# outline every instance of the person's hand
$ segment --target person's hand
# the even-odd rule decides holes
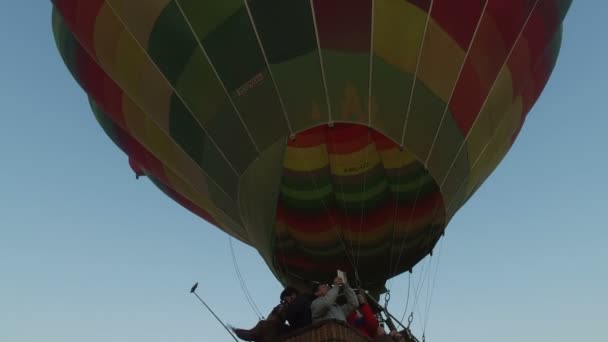
[[[393,330],[390,333],[390,334],[396,342],[397,341],[404,341],[404,339],[403,335],[398,332],[399,331]]]
[[[342,286],[344,283],[343,279],[340,277],[336,277],[334,280],[334,285],[337,286]]]

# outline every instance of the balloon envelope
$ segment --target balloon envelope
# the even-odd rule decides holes
[[[432,1],[410,0],[225,0],[211,1],[189,0],[54,0],[53,27],[56,42],[65,64],[87,94],[95,116],[109,137],[129,156],[132,168],[147,175],[168,196],[229,234],[257,249],[280,282],[302,285],[308,280],[327,281],[338,268],[348,272],[365,287],[380,291],[386,280],[411,268],[433,248],[450,219],[498,165],[516,138],[528,113],[540,95],[554,67],[561,42],[562,22],[571,0],[436,0]]]

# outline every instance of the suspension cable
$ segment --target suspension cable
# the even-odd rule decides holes
[[[244,279],[240,271],[235,254],[233,246],[232,237],[229,236],[229,244],[233,262],[234,268],[242,290],[250,306],[260,321],[264,318],[261,312],[257,306],[246,286]]]

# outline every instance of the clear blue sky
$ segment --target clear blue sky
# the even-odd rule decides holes
[[[49,1],[7,1],[0,12],[0,118],[0,342],[230,341],[222,329],[188,292],[193,282],[200,281],[200,293],[225,321],[240,326],[252,325],[257,319],[245,301],[234,272],[227,237],[167,198],[146,179],[135,180],[125,157],[101,130],[90,111],[84,95],[63,64],[55,47],[51,31]],[[608,341],[606,322],[608,302],[608,226],[606,222],[608,155],[608,113],[606,109],[608,69],[607,20],[608,5],[603,1],[575,1],[566,20],[563,48],[555,72],[513,149],[490,179],[452,221],[430,268],[434,271],[439,260],[434,289],[426,329],[427,341],[521,342],[530,341]],[[280,287],[254,250],[237,242],[236,252],[249,289],[265,315],[276,302]],[[408,277],[400,277],[393,283],[392,310],[400,317],[405,306]],[[415,332],[422,332],[426,295],[424,291],[413,325]],[[415,284],[423,273],[422,267],[416,267],[412,280]]]

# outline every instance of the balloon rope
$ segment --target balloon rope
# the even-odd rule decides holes
[[[353,257],[355,261],[351,263],[353,267],[356,271],[358,269],[357,266],[353,243],[352,242],[348,243],[344,242],[343,244],[343,248],[349,248],[349,251]],[[346,205],[346,201],[342,200],[342,206],[343,216],[346,217],[348,216],[348,210]],[[344,182],[339,182],[340,191],[342,194],[343,199],[345,194],[343,183]],[[350,224],[350,220],[344,220],[347,226],[347,230],[352,234],[352,230]],[[334,143],[333,142],[330,137],[329,141],[328,142],[330,145]],[[317,187],[315,182],[315,188]],[[333,225],[333,221],[332,219],[332,223]],[[343,226],[342,229],[344,229]]]
[[[397,219],[397,212],[399,204],[398,201],[400,185],[401,176],[402,172],[400,171],[398,175],[396,187],[396,197],[394,223],[393,240],[391,243],[391,250],[389,268],[389,272],[388,276],[394,275],[397,271],[403,252],[406,243],[413,218],[416,210],[421,188],[423,177],[421,176],[418,181],[417,187],[417,191],[415,197],[414,202],[411,208],[407,223],[404,227],[404,232],[402,240],[401,238],[401,243],[397,242],[399,246],[398,250],[398,254],[396,262],[393,268],[393,247],[396,239],[395,234],[395,223]],[[391,289],[393,283],[391,282],[389,289]],[[434,217],[435,213],[431,216]]]
[[[197,43],[198,46],[208,62],[215,76],[222,87],[226,96],[229,101],[239,120],[243,126],[253,146],[258,154],[260,154],[260,150],[255,140],[246,123],[243,119],[241,114],[224,82],[220,76],[199,37],[190,20],[184,11],[178,0],[175,0],[174,2],[191,32],[193,37]],[[183,104],[187,107],[187,102],[183,101],[178,92],[174,90],[175,95],[181,99]],[[194,115],[192,116],[195,118],[198,116]],[[208,134],[208,138],[211,139],[211,138]]]
[[[430,267],[430,259],[429,261],[429,267],[425,267],[427,263],[423,263],[422,266],[421,274],[418,280],[418,285],[414,284],[414,301],[412,305],[412,312],[416,311],[419,317],[424,317],[421,312],[421,309],[419,303],[419,299],[422,293],[422,289],[426,279],[426,276]]]
[[[370,43],[369,60],[369,64],[368,85],[369,83],[368,92],[368,126],[372,128],[372,109],[373,105],[372,100],[373,71],[374,49],[374,37],[375,15],[375,0],[371,0],[371,9],[370,32]]]
[[[326,76],[325,71],[325,67],[324,63],[323,56],[321,49],[320,41],[316,17],[314,4],[314,0],[310,0],[310,5],[315,33],[316,40],[319,59],[320,65],[320,69],[323,82],[324,89],[328,110],[328,116],[329,122],[333,122],[332,108],[331,105]]]
[[[242,290],[250,306],[259,319],[263,319],[263,315],[257,306],[246,286],[244,279],[240,271],[235,254],[233,246],[232,238],[233,237],[229,236],[229,245],[232,257],[234,269],[240,284]]]
[[[434,292],[437,280],[437,275],[438,275],[441,257],[441,253],[443,244],[440,244],[438,249],[436,261],[435,266],[435,271],[432,277],[432,281],[429,281],[429,285],[430,293],[427,298],[426,315],[424,319],[423,330],[423,336],[425,333],[427,328],[430,315],[430,311]]]
[[[435,144],[439,135],[439,133],[442,127],[448,111],[451,100],[454,94],[460,78],[465,66],[469,56],[472,47],[474,42],[477,37],[477,34],[481,25],[482,19],[484,16],[489,0],[486,0],[483,7],[476,26],[462,62],[458,73],[449,96],[446,102],[442,116],[438,126],[426,159],[424,164],[427,165],[434,150]]]
[[[358,269],[360,259],[361,249],[361,238],[363,226],[364,216],[365,197],[367,178],[367,174],[370,172],[374,172],[373,168],[371,168],[364,173],[363,182],[363,190],[361,198],[360,219],[358,232],[357,237],[357,250],[355,262],[355,267]],[[372,138],[371,133],[371,128],[367,129],[368,135],[368,141],[370,145],[368,145],[366,153],[365,163],[366,167],[369,161],[370,148],[372,144],[375,148],[375,143]]]
[[[261,52],[265,61],[268,73],[271,79],[278,97],[283,113],[290,136],[294,133],[286,110],[285,105],[275,78],[265,50],[263,45],[250,8],[249,5],[249,1],[244,0],[244,4],[246,9],[254,32]]]
[[[423,32],[422,37],[418,51],[417,61],[414,73],[405,116],[404,125],[402,131],[402,135],[399,146],[402,152],[404,149],[404,144],[405,134],[414,93],[415,86],[423,51],[424,44],[426,37],[433,7],[434,1],[431,0],[425,21],[425,26]],[[399,188],[401,173],[399,173],[397,180],[396,189],[397,195],[395,199],[395,209],[393,223],[393,240],[391,244],[391,248],[388,277],[393,276],[398,267],[401,255],[401,250],[405,241],[405,235],[407,235],[407,229],[409,226],[410,219],[408,219],[408,226],[406,226],[406,231],[403,238],[401,247],[399,251],[399,255],[394,271],[392,266],[393,256],[393,251],[396,229],[395,224],[397,213],[399,193]],[[414,204],[414,208],[418,199],[419,191],[419,185]],[[389,285],[389,291],[392,286],[393,282],[391,281]]]
[[[408,287],[406,301],[405,308],[401,319],[400,322],[403,322],[404,319],[409,305],[410,294],[411,286],[411,280],[412,274],[408,272]]]
[[[403,127],[402,131],[402,135],[400,143],[400,147],[404,145],[405,135],[412,103],[413,103],[413,99],[416,83],[417,78],[424,48],[424,44],[428,30],[429,23],[431,18],[431,13],[433,8],[434,0],[431,0],[425,21],[425,25],[420,44],[418,51],[417,61],[412,81],[405,118]]]

